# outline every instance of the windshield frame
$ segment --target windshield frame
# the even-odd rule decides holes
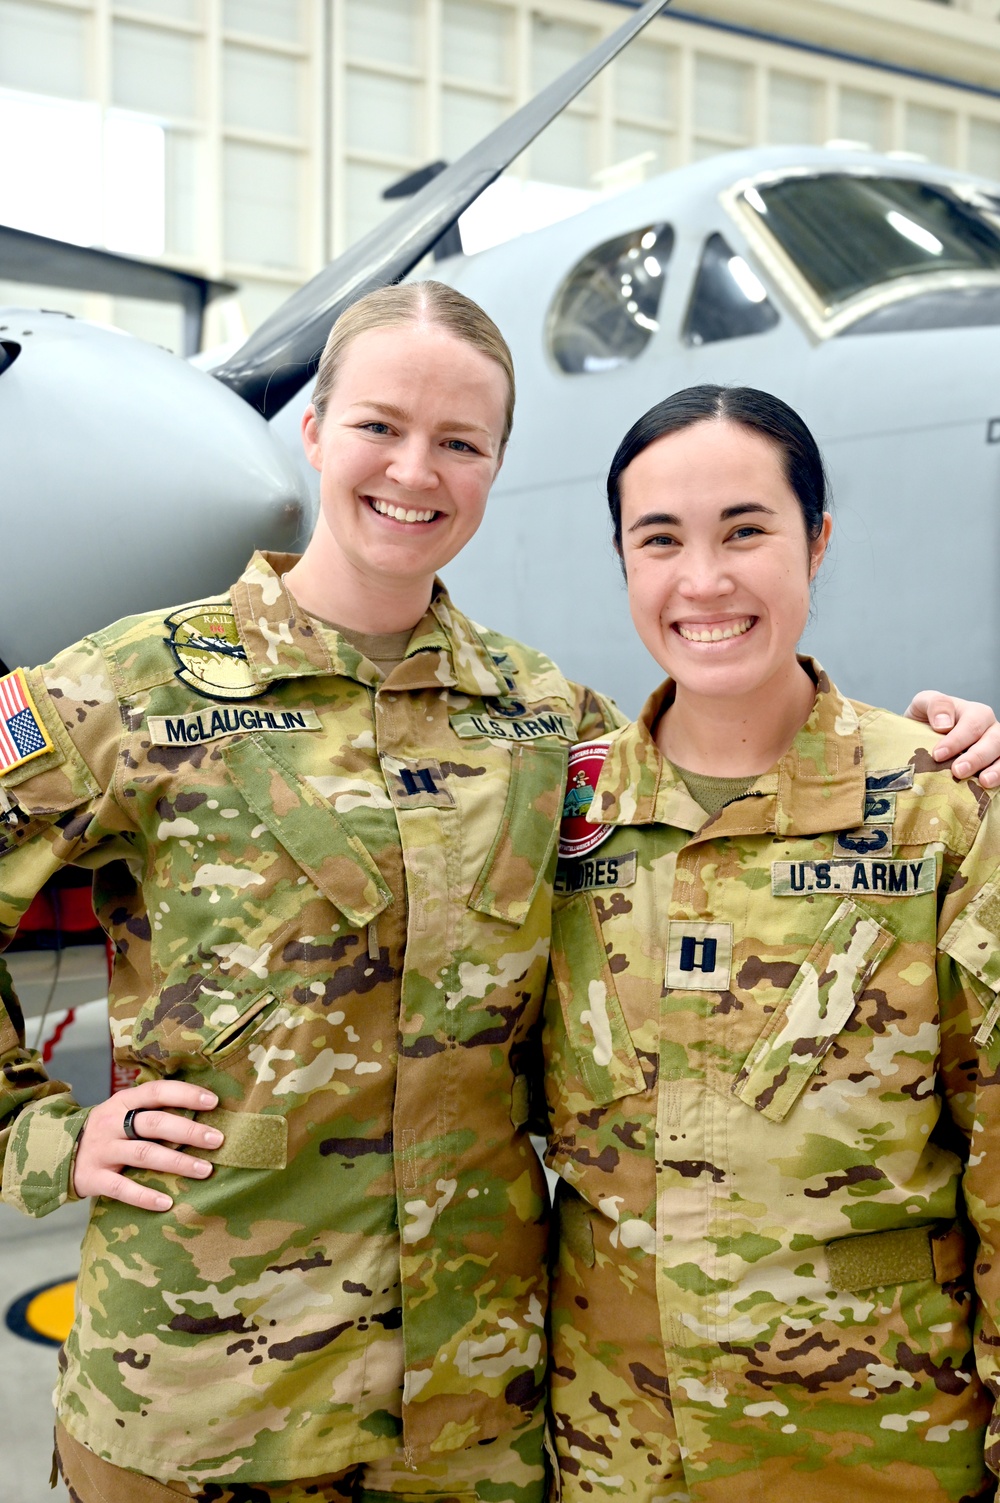
[[[766,224],[766,219],[746,201],[747,189],[758,189],[794,179],[816,179],[831,177],[883,178],[893,176],[902,181],[923,183],[952,194],[961,201],[979,207],[975,200],[989,197],[985,184],[981,189],[967,177],[952,179],[939,177],[933,167],[927,175],[903,170],[904,162],[888,164],[882,159],[877,162],[769,169],[740,178],[720,193],[722,206],[747,239],[749,245],[788,304],[817,342],[838,336],[857,321],[888,305],[903,302],[931,289],[986,287],[1000,287],[1000,271],[927,271],[910,273],[876,285],[830,305],[825,302]]]

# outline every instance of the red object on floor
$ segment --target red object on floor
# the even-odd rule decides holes
[[[70,1008],[67,1012],[43,1047],[42,1057],[43,1063],[47,1064],[51,1060],[53,1052],[61,1040],[65,1032],[75,1020],[75,1009]]]

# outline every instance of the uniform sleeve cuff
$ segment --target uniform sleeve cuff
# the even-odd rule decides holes
[[[69,1200],[77,1199],[72,1187],[73,1171],[78,1140],[89,1115],[89,1109],[81,1107],[67,1095],[61,1093],[31,1104],[23,1110],[14,1123],[7,1146],[3,1169],[2,1200],[30,1217],[43,1217]]]

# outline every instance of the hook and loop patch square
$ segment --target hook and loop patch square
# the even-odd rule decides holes
[[[55,749],[44,723],[35,705],[22,670],[18,670],[0,679],[0,774],[11,772],[37,757]]]
[[[670,989],[726,991],[730,984],[733,944],[733,925],[729,923],[713,923],[675,920],[669,922],[665,985]]]

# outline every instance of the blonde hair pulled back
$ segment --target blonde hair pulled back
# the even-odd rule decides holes
[[[377,289],[355,302],[338,318],[329,335],[320,360],[312,401],[321,424],[324,418],[327,404],[348,348],[358,336],[371,330],[424,323],[440,328],[481,352],[500,366],[506,378],[507,396],[502,446],[508,442],[513,422],[515,398],[515,377],[511,352],[497,325],[479,305],[455,289],[441,282],[430,280],[388,286]]]

